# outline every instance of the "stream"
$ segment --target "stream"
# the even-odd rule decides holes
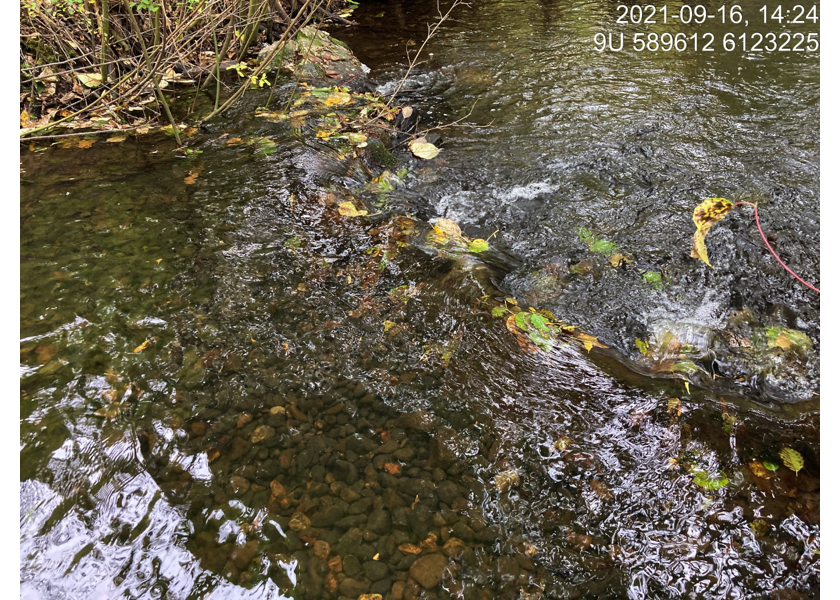
[[[649,32],[649,25],[617,25],[617,4],[600,0],[489,0],[455,8],[407,78],[398,99],[421,113],[421,128],[442,126],[442,152],[427,162],[397,150],[391,170],[405,174],[387,193],[369,183],[384,167],[352,158],[315,136],[315,118],[277,123],[254,115],[259,104],[286,105],[295,81],[254,92],[224,117],[190,134],[188,154],[173,152],[174,140],[158,132],[113,144],[21,148],[20,559],[21,598],[360,598],[631,598],[816,598],[820,591],[820,297],[791,278],[765,249],[750,210],[738,206],[706,239],[713,269],[690,257],[693,208],[710,196],[758,202],[762,226],[782,260],[819,288],[819,53],[754,51],[676,52],[597,51],[593,39],[598,32]],[[370,69],[366,85],[387,97],[407,73],[406,50],[420,47],[437,4],[422,1],[364,3],[352,13],[358,27],[331,29]],[[567,344],[529,353],[491,310],[492,306],[540,308],[596,337],[604,348]],[[491,250],[480,254],[442,252],[424,238],[433,221],[454,220],[468,237],[488,239]],[[741,32],[719,22],[654,28],[656,32]],[[778,24],[760,25],[759,1],[740,3],[758,33],[780,31]],[[349,200],[365,206],[369,216],[348,219],[336,207]],[[793,449],[804,464],[795,472],[781,454]],[[789,30],[819,32],[811,21]]]

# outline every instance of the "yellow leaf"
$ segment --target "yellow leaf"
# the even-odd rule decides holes
[[[161,257],[160,259],[156,259],[156,263],[158,263],[158,264],[163,260]]]
[[[344,92],[333,92],[326,97],[323,102],[326,106],[343,105],[353,102],[352,96],[348,93]]]
[[[150,344],[149,340],[145,340],[142,344],[133,350],[133,353],[137,353],[141,352],[147,348]]]
[[[428,160],[436,157],[440,153],[440,149],[433,144],[424,141],[422,142],[416,141],[409,144],[409,148],[416,157]]]
[[[234,145],[238,144],[242,142],[242,139],[237,137],[227,139],[226,144],[229,145]]]
[[[369,211],[356,209],[355,205],[350,201],[346,201],[339,204],[338,207],[339,214],[343,216],[355,217],[360,216],[366,216]]]
[[[697,228],[693,240],[693,245],[690,257],[699,259],[711,267],[709,260],[705,243],[705,238],[712,226],[720,221],[730,212],[733,207],[733,203],[725,198],[708,198],[694,209],[693,220]]]
[[[24,128],[32,126],[36,121],[32,120],[27,110],[23,110],[20,115],[20,127]]]
[[[584,333],[580,331],[572,331],[573,338],[574,337],[582,342],[587,351],[589,351],[594,347],[605,348],[609,348],[599,341],[597,337]]]
[[[129,137],[125,134],[121,134],[123,135],[119,135],[113,136],[111,137],[106,140],[107,143],[119,143],[123,142]]]
[[[690,395],[690,389],[689,382],[685,381],[684,384],[686,390]]]
[[[196,183],[200,171],[196,169],[190,171],[188,176],[184,178],[184,183],[187,185],[192,185]]]
[[[460,227],[455,221],[444,218],[438,218],[434,225],[436,232],[445,236],[458,238],[462,235]]]
[[[784,350],[791,348],[792,344],[791,340],[787,336],[783,334],[779,334],[775,339],[774,343],[774,347],[778,347]]]
[[[623,263],[627,264],[631,264],[631,261],[625,256],[619,253],[614,253],[609,259],[610,264],[614,267],[619,267]]]
[[[95,140],[79,140],[78,145],[77,143],[78,148],[82,149],[86,149],[91,147],[95,142]]]
[[[679,398],[673,397],[667,399],[667,407],[668,405],[667,412],[670,413],[676,413],[678,417],[682,412],[682,407]]]
[[[392,321],[388,320],[384,321],[384,328],[385,332],[387,332],[395,326],[396,326],[396,323]]]
[[[764,466],[761,462],[754,461],[749,463],[749,467],[750,469],[756,477],[765,478],[770,478],[771,474]]]

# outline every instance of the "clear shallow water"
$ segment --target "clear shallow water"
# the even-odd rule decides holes
[[[688,258],[691,208],[703,197],[757,189],[764,193],[763,221],[784,245],[783,256],[814,281],[818,232],[818,64],[814,59],[682,60],[593,55],[587,37],[610,17],[607,4],[487,4],[459,13],[432,47],[433,61],[418,70],[411,99],[444,123],[462,116],[477,96],[474,121],[497,118],[490,128],[447,130],[442,161],[410,165],[408,185],[390,195],[390,203],[424,219],[446,215],[475,237],[500,229],[487,261],[454,261],[429,249],[388,214],[368,220],[340,218],[334,206],[352,193],[366,199],[363,169],[283,125],[265,124],[243,112],[192,139],[201,156],[176,159],[166,139],[21,154],[21,573],[23,597],[333,597],[371,592],[408,596],[399,583],[442,568],[436,557],[411,570],[417,557],[444,555],[443,581],[426,596],[588,598],[818,596],[819,580],[819,414],[814,402],[765,410],[769,395],[754,389],[761,405],[635,374],[617,361],[570,347],[526,355],[481,299],[508,294],[547,308],[626,351],[637,335],[626,315],[640,316],[642,332],[662,318],[714,327],[727,312],[747,305],[764,324],[801,328],[819,344],[819,307],[764,254],[747,217],[734,218],[710,238],[714,274]],[[614,271],[596,262],[600,274],[573,279],[562,290],[536,277],[548,262],[558,269],[593,258],[576,233],[581,226],[611,240],[641,268],[665,272],[671,284],[662,291],[642,287],[638,270]],[[423,25],[429,8],[417,4],[393,38],[365,28],[341,33],[386,89],[399,75],[388,66]],[[784,467],[767,479],[752,472],[750,461],[774,459],[783,446],[800,450],[807,466],[796,476]],[[729,485],[706,492],[693,483],[690,465],[727,474]],[[358,15],[363,24],[399,18],[399,7],[377,5]],[[811,359],[792,391],[818,389],[818,363]],[[272,154],[228,139],[269,135],[278,145]],[[774,207],[796,208],[795,222],[774,211]]]

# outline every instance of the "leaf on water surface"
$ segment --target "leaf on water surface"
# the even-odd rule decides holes
[[[665,287],[662,281],[662,276],[660,273],[652,271],[645,271],[642,276],[646,283],[650,284],[655,289],[662,289]]]
[[[782,449],[779,453],[780,458],[785,466],[794,471],[797,476],[799,471],[804,467],[804,460],[801,454],[795,450],[787,447]]]
[[[757,461],[753,461],[749,463],[749,467],[752,473],[757,477],[766,479],[770,478],[771,474],[767,468],[761,463]]]
[[[762,465],[769,471],[774,472],[778,470],[780,466],[776,463],[771,461],[764,460],[763,462],[762,460]]]
[[[563,451],[567,450],[571,442],[570,438],[564,436],[564,437],[556,441],[553,445],[554,448],[559,451]]]
[[[368,215],[368,211],[363,209],[361,210],[357,209],[354,204],[350,201],[346,201],[339,204],[338,207],[339,214],[343,216],[355,217]]]
[[[150,344],[150,340],[145,340],[140,346],[136,347],[133,351],[133,353],[139,353],[148,348]]]
[[[732,202],[724,198],[708,198],[694,209],[693,216],[693,221],[697,228],[693,240],[693,244],[690,257],[699,259],[711,267],[709,260],[705,243],[705,238],[712,226],[724,218],[731,210],[734,206]]]
[[[616,244],[605,239],[600,239],[596,238],[592,231],[583,227],[578,227],[578,236],[588,247],[590,251],[608,256],[612,256],[616,254],[617,245]]]
[[[573,333],[573,337],[578,340],[582,342],[588,353],[593,347],[604,348],[609,348],[600,342],[597,337],[578,331]]]
[[[200,169],[192,169],[189,173],[184,179],[184,183],[187,185],[191,185],[195,184],[200,173]]]
[[[554,347],[554,343],[552,339],[544,335],[540,332],[536,330],[532,330],[528,332],[528,338],[542,350],[546,352],[550,352]]]
[[[81,149],[86,149],[91,147],[95,142],[95,140],[85,139],[78,141],[77,147]]]
[[[530,315],[525,312],[519,312],[514,315],[514,321],[517,327],[522,330],[526,332],[529,328],[530,320]]]
[[[632,264],[629,258],[619,253],[616,253],[609,257],[609,261],[612,266],[617,268],[623,264]]]
[[[515,337],[518,343],[523,350],[530,353],[534,353],[538,352],[538,348],[518,325],[516,321],[516,316],[523,313],[516,313],[518,314],[509,316],[506,322],[506,327]]]
[[[617,247],[615,243],[603,239],[599,239],[594,241],[589,247],[592,252],[598,253],[606,255],[612,255]]]
[[[94,416],[105,418],[109,420],[113,420],[117,418],[125,406],[122,404],[110,404],[106,406],[99,409],[94,412]]]
[[[546,333],[550,333],[549,326],[548,328],[549,323],[548,319],[544,316],[540,314],[536,313],[531,313],[530,318],[531,324],[541,332]]]
[[[706,470],[700,470],[695,473],[693,482],[700,487],[707,490],[716,490],[724,487],[730,482],[724,473],[709,474]]]
[[[471,241],[468,248],[469,252],[474,253],[480,253],[489,250],[489,245],[487,241],[483,239],[477,238]]]
[[[327,106],[344,105],[354,102],[353,97],[349,93],[343,92],[332,92],[322,99],[322,102]]]
[[[434,223],[434,228],[447,236],[454,237],[461,237],[462,233],[459,225],[455,221],[444,218],[439,218]]]
[[[674,413],[678,416],[682,413],[683,407],[680,402],[680,398],[673,397],[667,399],[667,413]]]
[[[409,143],[409,149],[416,157],[427,160],[435,158],[440,153],[440,149],[433,144],[423,141],[416,141]]]
[[[121,135],[116,135],[108,138],[106,141],[108,143],[120,143],[124,142],[127,138],[127,134],[119,134]]]
[[[227,140],[226,141],[226,145],[234,145],[239,144],[242,142],[242,138],[235,137]]]
[[[368,139],[366,135],[359,133],[347,133],[346,136],[348,140],[352,143],[357,144],[365,143]]]
[[[777,347],[783,350],[808,350],[812,347],[812,343],[809,337],[801,331],[787,328],[773,327],[768,327],[765,332],[766,341],[770,347]]]
[[[497,489],[501,492],[506,492],[512,487],[518,487],[520,483],[520,476],[515,470],[511,469],[495,475],[494,482]]]

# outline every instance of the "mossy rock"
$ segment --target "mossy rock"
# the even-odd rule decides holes
[[[313,25],[300,30],[293,40],[279,41],[261,50],[257,59],[261,62],[276,51],[276,55],[269,64],[270,70],[283,69],[295,72],[303,79],[334,79],[341,81],[364,74],[365,68],[344,43],[333,38],[325,32],[317,30]],[[306,54],[306,60],[301,58]]]

